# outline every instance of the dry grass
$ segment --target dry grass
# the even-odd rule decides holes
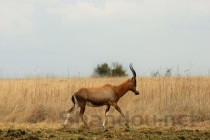
[[[201,122],[210,120],[210,77],[160,77],[156,78],[138,78],[138,89],[141,93],[139,97],[130,92],[128,93],[120,100],[119,105],[130,120],[132,125],[162,125],[161,122],[165,122],[166,119],[170,119],[169,123],[174,123],[181,120],[179,120],[180,115],[183,115],[184,122],[188,122],[193,118],[193,121]],[[64,112],[69,109],[72,105],[70,98],[72,94],[82,87],[92,87],[101,86],[107,83],[117,85],[125,81],[128,78],[72,78],[68,79],[50,78],[24,79],[10,79],[0,80],[0,122],[4,123],[8,122],[23,123],[30,123],[45,122],[56,123],[63,122],[64,118]],[[98,119],[92,115],[97,115],[103,119],[104,113],[104,107],[96,108],[87,107],[86,118],[91,125],[94,125],[96,119]],[[120,116],[114,109],[111,109],[110,116],[116,116],[115,118],[113,122],[118,122],[119,118],[115,119]],[[168,117],[164,115],[172,115]],[[74,116],[74,120],[78,119]],[[77,112],[73,114],[76,116]],[[193,114],[195,117],[191,117]],[[113,125],[111,122],[109,125]]]

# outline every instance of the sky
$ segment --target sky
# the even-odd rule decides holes
[[[210,0],[109,0],[17,0],[0,0],[0,78],[15,77],[27,77],[52,75],[56,76],[87,77],[92,75],[94,66],[106,62],[111,65],[114,62],[120,62],[131,76],[128,63],[133,63],[134,68],[139,76],[149,76],[152,71],[158,70],[163,73],[168,68],[172,68],[174,73],[179,73],[184,74],[189,73],[193,75],[210,75],[210,69]]]

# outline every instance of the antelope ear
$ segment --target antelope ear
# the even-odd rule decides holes
[[[134,84],[136,84],[136,80],[133,76],[131,80]]]
[[[131,81],[135,81],[134,76],[133,78],[132,76]]]

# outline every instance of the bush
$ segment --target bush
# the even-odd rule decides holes
[[[121,64],[117,63],[113,63],[113,67],[111,71],[113,77],[114,76],[127,76],[126,71],[127,70],[124,70],[123,66]]]
[[[111,70],[107,63],[105,63],[101,64],[99,66],[99,63],[95,69],[94,68],[94,73],[100,76],[110,76],[111,74]]]
[[[105,76],[124,76],[128,75],[126,73],[126,69],[125,71],[122,65],[118,63],[114,63],[112,64],[112,68],[110,68],[110,66],[106,63],[102,63],[104,64],[98,64],[96,68],[94,70],[94,74],[100,76],[104,77]]]

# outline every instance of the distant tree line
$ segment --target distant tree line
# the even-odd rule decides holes
[[[159,70],[152,71],[150,74],[151,77],[156,77],[163,76],[167,77],[176,76],[181,76],[181,74],[178,68],[177,69],[176,73],[172,68],[166,68],[165,71],[160,72]],[[191,73],[189,69],[186,69],[183,71],[185,76],[190,76],[191,74]]]
[[[98,64],[94,69],[94,74],[93,74],[94,76],[105,77],[114,77],[127,76],[128,74],[127,75],[126,71],[122,65],[123,64],[121,64],[117,62],[115,62],[110,65],[107,63]],[[150,76],[153,77],[166,76],[164,77],[179,76],[181,75],[180,72],[179,68],[177,66],[177,69],[176,74],[174,70],[175,69],[169,68],[167,68],[163,71],[155,70],[150,73]],[[184,75],[188,76],[191,75],[190,71],[189,69],[185,69],[184,71]],[[210,74],[210,69],[209,71],[209,76]]]
[[[172,68],[167,68],[164,74],[161,74],[158,70],[156,71],[151,72],[151,77],[165,76],[168,77],[172,76],[173,72],[172,74]]]

